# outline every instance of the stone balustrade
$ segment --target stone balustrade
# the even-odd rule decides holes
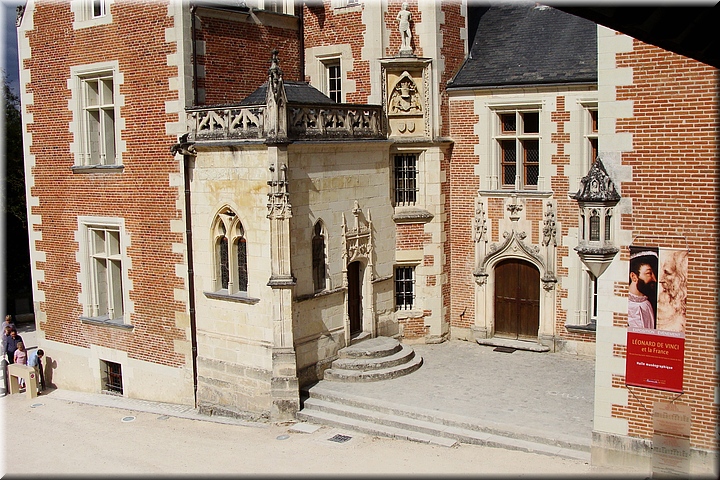
[[[371,139],[383,139],[387,137],[382,107],[374,105],[351,105],[347,104],[327,105],[298,105],[290,104],[286,108],[278,110],[278,116],[286,115],[288,122],[279,122],[287,125],[287,140],[324,140],[344,138]],[[200,107],[188,109],[189,142],[264,139],[268,136],[269,125],[274,122],[268,122],[269,111],[265,105],[246,106]]]

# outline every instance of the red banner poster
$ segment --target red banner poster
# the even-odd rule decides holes
[[[628,327],[627,337],[626,385],[642,387],[675,392],[683,392],[684,346],[685,341],[684,332],[677,332],[644,328]]]

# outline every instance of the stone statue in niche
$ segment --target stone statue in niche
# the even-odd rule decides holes
[[[404,72],[400,79],[393,89],[389,103],[390,107],[389,114],[412,114],[422,112],[419,95],[417,87],[408,72]]]
[[[400,53],[412,53],[411,41],[412,39],[412,34],[410,26],[411,14],[408,10],[408,2],[403,2],[401,9],[397,16],[397,19],[399,23],[399,29],[401,36],[401,42]]]

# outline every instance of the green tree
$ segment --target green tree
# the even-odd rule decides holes
[[[5,211],[14,216],[22,223],[23,227],[27,228],[25,188],[22,128],[19,97],[12,91],[3,75],[3,82],[5,106],[5,128],[6,172]]]
[[[3,73],[2,78],[5,114],[4,123],[5,173],[2,205],[5,224],[4,232],[5,238],[5,254],[4,263],[6,312],[11,314],[32,313],[31,269],[26,205],[22,127],[19,97],[10,88]]]

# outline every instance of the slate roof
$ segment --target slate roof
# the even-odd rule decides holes
[[[482,9],[473,45],[467,59],[456,75],[448,84],[448,88],[497,87],[522,86],[562,83],[597,83],[597,40],[596,23],[549,7],[532,4],[507,4],[488,7],[473,7]]]
[[[337,103],[318,90],[305,82],[298,82],[284,81],[284,84],[288,103],[303,104],[335,104]],[[256,105],[265,104],[266,99],[267,81],[247,97],[239,103],[242,105]]]

